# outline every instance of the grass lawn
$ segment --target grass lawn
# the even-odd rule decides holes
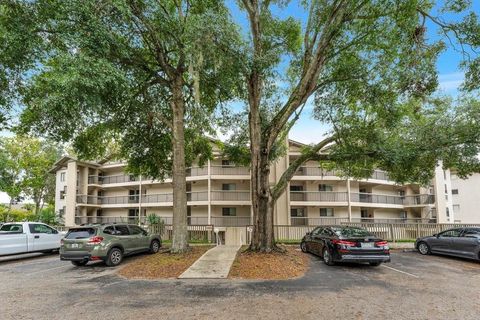
[[[131,279],[151,279],[176,278],[192,265],[199,257],[213,246],[208,245],[203,246],[190,246],[191,250],[189,252],[182,254],[172,254],[165,250],[157,254],[149,255],[144,255],[134,258],[119,270],[119,275]]]
[[[233,264],[229,274],[229,278],[240,279],[261,279],[282,280],[300,277],[307,271],[309,263],[309,259],[307,255],[298,250],[298,246],[284,246],[286,253],[254,253],[246,251],[247,247],[242,247],[238,254]]]

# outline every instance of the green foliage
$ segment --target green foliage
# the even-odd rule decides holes
[[[59,149],[54,146],[50,142],[24,136],[17,135],[13,137],[4,137],[0,138],[0,191],[6,192],[11,199],[30,198],[34,201],[35,207],[35,211],[38,211],[42,203],[53,203],[54,199],[55,185],[55,176],[48,172],[61,154]]]
[[[186,164],[198,158],[201,162],[212,156],[210,146],[204,136],[212,132],[210,115],[218,103],[228,100],[239,91],[237,74],[240,67],[233,52],[228,51],[229,45],[239,41],[237,28],[230,22],[228,12],[221,0],[186,2],[169,0],[160,2],[148,0],[136,1],[59,0],[51,1],[11,1],[5,2],[0,11],[0,25],[6,38],[17,39],[21,33],[22,42],[11,42],[12,47],[2,55],[10,67],[0,74],[8,78],[17,77],[24,80],[9,86],[8,91],[14,93],[18,104],[27,106],[21,117],[20,131],[47,136],[57,141],[71,141],[76,154],[83,159],[95,159],[113,157],[127,159],[130,172],[161,179],[171,175],[173,154],[172,145],[172,89],[179,79],[186,110],[185,118]],[[12,105],[11,98],[5,105]]]
[[[153,225],[160,223],[161,220],[159,216],[154,213],[152,213],[147,216],[147,218],[148,224]]]

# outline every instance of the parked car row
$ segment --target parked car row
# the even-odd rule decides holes
[[[384,262],[390,262],[390,252],[388,242],[377,237],[363,228],[344,226],[322,226],[314,229],[306,234],[301,241],[300,247],[303,252],[308,252],[322,257],[325,264],[329,265],[333,265],[338,262],[354,262],[359,263],[366,262],[373,266],[377,266]],[[450,229],[434,235],[417,239],[415,243],[415,247],[421,255],[436,254],[440,254],[472,259],[480,261],[480,228],[468,227],[470,228],[458,228]]]
[[[118,266],[122,261],[124,256],[142,252],[157,253],[161,246],[161,239],[159,234],[151,234],[139,226],[130,224],[107,224],[89,225],[72,228],[67,232],[61,232],[45,224],[36,222],[24,222],[20,223],[5,223],[0,228],[0,256],[38,252],[45,252],[60,251],[60,260],[67,260],[78,266],[82,266],[91,261],[104,261],[107,266]]]

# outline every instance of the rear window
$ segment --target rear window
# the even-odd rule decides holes
[[[0,229],[0,232],[4,232],[19,233],[23,233],[23,226],[20,224],[5,224],[7,225],[3,225]]]
[[[73,229],[70,229],[65,237],[67,239],[82,239],[89,238],[95,235],[95,233],[96,233],[94,228],[77,228]]]
[[[336,234],[342,237],[349,238],[361,237],[372,236],[372,234],[366,230],[365,229],[357,228],[337,228],[333,230]]]

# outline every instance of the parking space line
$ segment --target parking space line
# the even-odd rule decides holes
[[[62,266],[61,266],[53,268],[46,269],[35,271],[30,273],[26,273],[26,275],[31,275],[49,271],[58,269],[68,267],[71,265],[64,265]]]
[[[384,265],[381,265],[384,267],[397,272],[408,275],[415,278],[419,278],[419,276],[403,271],[395,268]]]

